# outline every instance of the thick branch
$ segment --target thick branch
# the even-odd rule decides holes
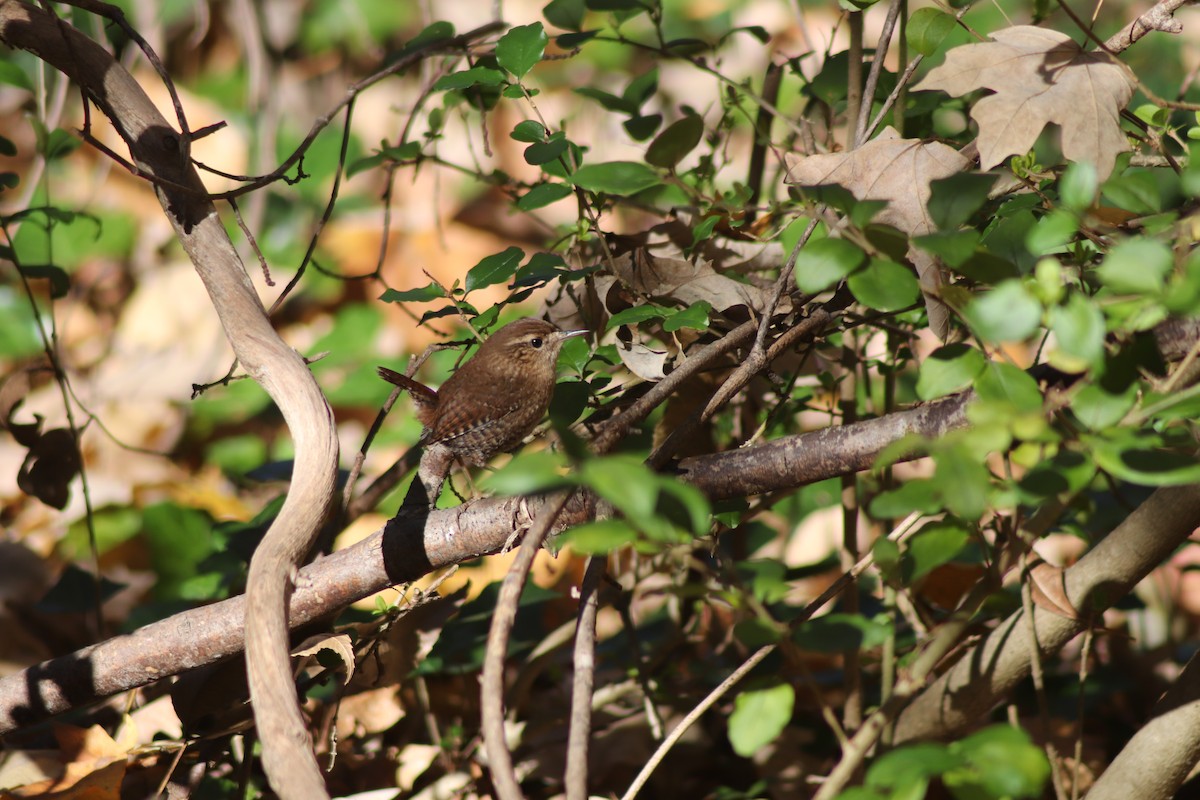
[[[281,340],[272,328],[258,297],[204,187],[188,159],[189,143],[164,119],[136,81],[103,48],[52,14],[13,0],[0,0],[0,42],[29,51],[76,81],[88,99],[108,117],[125,142],[139,171],[153,180],[161,204],[205,286],[238,359],[278,405],[294,439],[296,456],[291,488],[286,501],[255,556],[248,585],[249,673],[266,768],[275,790],[288,798],[325,796],[323,779],[315,761],[295,695],[287,644],[286,598],[289,572],[307,552],[331,506],[335,483],[338,450],[331,412],[301,357]]]
[[[1084,617],[1097,614],[1120,598],[1185,541],[1200,524],[1200,485],[1159,489],[1114,530],[1065,573],[1067,596]],[[1032,645],[1029,627],[1021,611],[1010,616],[928,688],[897,718],[894,743],[948,735],[980,721],[1030,672]],[[1041,659],[1048,658],[1084,629],[1084,622],[1036,609],[1033,621]]]

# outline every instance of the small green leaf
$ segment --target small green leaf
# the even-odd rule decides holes
[[[517,200],[515,204],[518,209],[524,211],[531,211],[549,205],[572,195],[573,191],[570,186],[558,183],[544,183],[533,186],[527,193]]]
[[[703,137],[704,129],[703,119],[697,114],[688,114],[670,125],[661,132],[649,146],[646,152],[645,159],[649,164],[668,169],[673,168],[689,153],[697,146]]]
[[[910,48],[923,56],[928,57],[934,54],[948,35],[952,32],[957,23],[953,16],[935,8],[920,8],[913,12],[908,21],[907,28],[907,40]]]
[[[527,163],[534,166],[540,166],[555,162],[566,152],[570,144],[563,133],[555,133],[548,141],[532,143],[524,152],[524,158]]]
[[[643,141],[653,135],[661,124],[663,117],[658,113],[646,115],[636,115],[631,117],[622,124],[632,138],[638,141]]]
[[[805,293],[814,294],[825,290],[864,265],[868,257],[859,247],[844,239],[824,238],[807,244],[798,254],[794,275],[798,288]]]
[[[915,785],[921,785],[921,790],[917,797],[924,798],[924,786],[928,781],[961,764],[963,759],[948,752],[945,745],[931,742],[909,745],[886,753],[875,760],[868,770],[865,782],[868,787],[889,790],[906,790]]]
[[[685,327],[691,329],[703,331],[709,328],[709,315],[712,309],[711,303],[704,301],[698,301],[687,308],[670,315],[664,320],[663,327],[664,332],[673,332]]]
[[[528,25],[515,27],[506,32],[497,43],[495,51],[497,63],[503,68],[519,79],[525,76],[542,57],[548,38],[540,22],[535,22]]]
[[[1103,284],[1118,293],[1149,294],[1160,292],[1164,286],[1165,280],[1173,265],[1173,257],[1169,248],[1163,243],[1154,239],[1140,237],[1121,242],[1112,248],[1096,271],[1097,276]]]
[[[588,86],[574,88],[574,92],[594,100],[607,110],[628,115],[636,115],[639,111],[639,105],[605,91]]]
[[[570,545],[573,550],[585,554],[602,555],[637,541],[637,532],[628,522],[618,519],[607,519],[590,522],[570,529],[560,537],[559,542],[565,545]]]
[[[442,76],[433,86],[433,91],[464,90],[478,85],[487,86],[497,86],[504,82],[504,73],[492,68],[480,66]]]
[[[856,614],[832,613],[806,622],[794,632],[792,639],[801,648],[815,652],[832,653],[855,649],[867,649],[879,646],[886,640],[889,634],[889,625]]]
[[[748,759],[779,736],[790,721],[794,706],[795,694],[791,686],[786,683],[765,689],[743,691],[736,697],[734,709],[729,718],[728,733],[730,743],[737,754]]]
[[[386,289],[379,298],[383,302],[426,302],[446,296],[441,286],[432,282],[423,287],[407,290]]]
[[[1025,237],[1025,244],[1028,251],[1036,256],[1046,255],[1062,251],[1078,231],[1079,221],[1075,214],[1065,209],[1057,209],[1038,220]]]
[[[1077,213],[1081,212],[1092,206],[1095,202],[1098,189],[1098,180],[1095,166],[1089,162],[1074,162],[1069,164],[1067,168],[1059,179],[1059,195],[1064,207]]]
[[[578,169],[571,177],[572,183],[586,190],[620,196],[628,196],[660,184],[661,180],[659,173],[642,163],[618,161],[586,165]]]
[[[960,524],[950,520],[943,520],[926,524],[906,543],[904,554],[904,569],[903,580],[906,585],[910,585],[931,572],[935,568],[951,561],[965,548],[970,538],[968,531]]]
[[[931,193],[927,206],[931,218],[939,231],[955,230],[967,222],[970,218],[988,199],[988,194],[998,178],[997,174],[963,172],[931,181],[930,186]]]
[[[1103,315],[1095,301],[1079,293],[1073,293],[1064,304],[1050,309],[1049,322],[1056,339],[1056,348],[1048,354],[1048,360],[1058,368],[1071,372],[1080,372],[1099,363],[1104,355],[1105,324]]]
[[[1144,486],[1169,486],[1200,482],[1200,462],[1193,453],[1164,449],[1156,437],[1119,434],[1111,438],[1087,437],[1084,444],[1089,444],[1097,465],[1111,475],[1121,480]]]
[[[510,136],[514,140],[528,143],[541,142],[547,140],[547,131],[539,122],[532,120],[524,120],[515,126]]]
[[[927,357],[921,366],[916,388],[918,396],[923,400],[931,400],[969,387],[983,370],[986,364],[986,358],[979,350],[964,343],[955,343],[937,349]]]
[[[991,485],[990,474],[981,461],[980,454],[968,451],[965,447],[957,446],[943,448],[934,453],[935,467],[934,480],[948,511],[966,519],[978,519],[986,509]]]
[[[572,31],[581,31],[586,10],[583,0],[552,0],[543,8],[543,14],[548,22],[562,29]]]
[[[45,279],[50,282],[51,296],[56,299],[66,296],[70,288],[70,279],[68,273],[60,267],[48,265],[19,266],[19,271],[28,278],[35,279]]]
[[[938,497],[936,485],[929,479],[910,479],[894,489],[881,493],[872,500],[869,506],[869,514],[876,519],[895,519],[902,518],[915,511],[927,514],[936,513],[941,507],[941,502]]]
[[[978,396],[985,401],[1009,404],[1016,413],[1040,412],[1043,405],[1043,397],[1035,380],[1024,371],[1008,363],[989,361],[975,381],[975,389]]]
[[[565,458],[562,454],[549,451],[531,451],[527,449],[515,456],[501,468],[485,476],[480,483],[481,487],[498,495],[511,496],[524,495],[568,485],[569,481],[563,474],[566,464]]]
[[[1088,383],[1072,396],[1070,404],[1071,410],[1082,423],[1092,430],[1098,430],[1118,424],[1134,406],[1138,397],[1138,385],[1132,382],[1124,391],[1110,392],[1098,383]]]
[[[6,60],[0,60],[0,83],[8,84],[31,92],[34,91],[33,83],[29,77],[19,65],[12,61]]]
[[[476,266],[471,268],[467,274],[464,287],[465,292],[469,293],[477,289],[496,284],[506,282],[514,275],[524,256],[524,252],[521,248],[513,246],[500,253],[488,256],[481,260]]]
[[[606,325],[606,331],[622,325],[636,325],[649,320],[663,318],[670,313],[669,309],[652,304],[646,304],[625,309],[611,316]]]
[[[908,267],[886,259],[873,258],[866,268],[851,275],[847,281],[849,288],[859,302],[877,311],[896,311],[913,305],[920,298],[920,289],[915,275]]]
[[[622,511],[634,524],[642,524],[653,516],[659,490],[659,486],[654,474],[637,458],[624,455],[593,459],[585,461],[578,472],[579,480]]]
[[[1003,281],[990,291],[976,296],[962,312],[968,323],[983,340],[994,343],[1024,340],[1035,332],[1041,323],[1042,306],[1018,279]]]
[[[948,751],[968,762],[963,767],[946,771],[942,780],[956,797],[1024,798],[1041,797],[1051,774],[1050,765],[1042,748],[1033,743],[1023,730],[1009,725],[993,725],[948,746]]]

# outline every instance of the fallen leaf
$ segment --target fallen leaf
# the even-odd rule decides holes
[[[931,181],[948,177],[967,169],[971,162],[956,150],[941,143],[902,138],[893,128],[888,127],[870,142],[849,152],[806,156],[787,154],[788,183],[801,186],[842,185],[859,200],[885,201],[888,205],[875,217],[876,221],[896,228],[914,237],[934,232],[937,227],[927,207],[931,194]],[[916,267],[931,326],[937,336],[945,341],[950,332],[950,311],[937,295],[944,280],[939,260],[910,246],[908,256]]]
[[[685,307],[704,300],[718,311],[726,312],[736,307],[748,307],[760,312],[766,305],[768,294],[760,289],[716,272],[709,262],[702,260],[692,261],[676,258],[652,256],[642,249],[615,258],[613,264],[617,277],[625,286],[642,295],[659,300],[670,300]]]
[[[348,635],[344,634],[329,635],[325,634],[319,634],[310,637],[293,650],[292,655],[302,658],[302,664],[307,660],[303,657],[316,657],[321,650],[332,652],[342,662],[344,670],[343,684],[347,684],[353,675],[355,666],[355,659],[353,645]]]
[[[1015,26],[991,34],[992,41],[965,45],[949,50],[945,62],[931,71],[913,90],[941,90],[957,97],[982,88],[995,92],[977,102],[970,112],[980,128],[978,143],[981,168],[988,169],[1012,155],[1028,152],[1045,126],[1053,122],[1061,127],[1063,155],[1071,161],[1093,163],[1101,182],[1111,174],[1117,154],[1130,148],[1119,124],[1119,113],[1131,99],[1134,87],[1123,67],[1103,51],[1084,52],[1067,34],[1031,26]]]
[[[1072,620],[1081,620],[1081,614],[1066,594],[1065,579],[1065,571],[1061,568],[1042,562],[1030,569],[1028,575],[1030,581],[1031,597],[1034,604],[1043,609]]]

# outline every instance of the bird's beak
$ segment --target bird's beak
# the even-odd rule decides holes
[[[591,331],[585,330],[571,330],[573,331],[558,332],[557,337],[560,341],[567,339],[588,334]]]

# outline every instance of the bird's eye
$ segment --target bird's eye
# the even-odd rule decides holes
[[[540,348],[543,344],[543,339],[540,337],[533,337],[530,341],[531,346],[535,348]]]

